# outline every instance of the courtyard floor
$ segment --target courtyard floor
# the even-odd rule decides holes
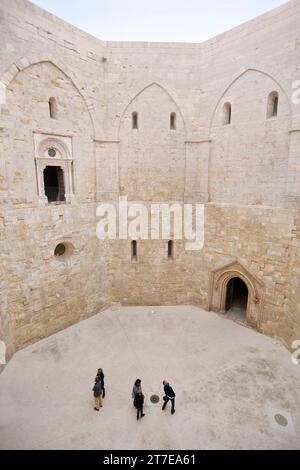
[[[0,375],[0,449],[135,449],[300,449],[300,367],[293,365],[290,353],[278,342],[220,316],[194,307],[115,307],[18,352]],[[97,367],[104,369],[107,395],[100,413],[94,411],[92,388]],[[145,417],[137,422],[131,399],[132,385],[136,378],[141,378],[145,397]],[[169,408],[162,412],[163,380],[168,378],[176,393],[176,413],[172,416]],[[153,393],[159,395],[161,402],[152,405],[150,398]]]

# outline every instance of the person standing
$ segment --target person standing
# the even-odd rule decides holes
[[[163,397],[164,401],[164,406],[163,404],[162,410],[165,410],[166,406],[169,401],[171,401],[171,410],[172,416],[175,412],[175,394],[173,388],[172,388],[167,380],[164,380],[163,383],[165,396]]]
[[[95,411],[99,411],[102,406],[102,382],[99,376],[97,376],[95,380],[95,383],[93,389],[92,389],[94,393],[95,405],[94,409]]]
[[[101,381],[102,391],[102,399],[106,398],[105,397],[105,393],[104,378],[104,374],[102,368],[99,368],[97,371],[97,375],[95,379],[95,383],[98,376],[99,377]]]
[[[141,388],[137,393],[135,397],[135,406],[137,410],[137,419],[138,421],[141,416],[141,418],[145,416],[145,415],[143,412],[144,399],[144,395],[142,393]]]
[[[139,391],[142,393],[141,382],[141,380],[139,379],[137,379],[134,384],[132,392],[133,404],[133,406],[137,406],[135,404],[135,400],[136,396]]]

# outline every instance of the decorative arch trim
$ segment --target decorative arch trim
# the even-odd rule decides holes
[[[2,82],[6,86],[8,86],[18,73],[32,66],[43,63],[50,63],[55,67],[69,79],[74,87],[81,97],[89,113],[93,129],[94,137],[95,135],[95,127],[96,119],[94,106],[91,98],[85,95],[86,94],[82,91],[84,87],[77,84],[77,80],[72,70],[58,60],[54,60],[52,55],[48,55],[29,57],[26,56],[19,59],[12,64],[0,77],[0,83]]]
[[[249,72],[254,72],[259,73],[271,79],[278,87],[285,97],[287,101],[289,107],[289,111],[291,114],[291,106],[289,98],[286,92],[282,86],[279,81],[270,74],[264,71],[254,68],[248,68],[234,78],[226,88],[218,100],[214,108],[210,122],[209,129],[209,135],[211,135],[211,129],[215,118],[216,112],[222,100],[229,90],[238,80]]]
[[[53,166],[61,168],[63,175],[64,186],[63,184],[65,200],[66,203],[71,203],[74,198],[73,175],[72,141],[71,137],[50,135],[34,133],[35,160],[38,195],[40,204],[48,204],[48,199],[46,195],[45,189],[44,171],[46,167]],[[49,155],[49,149],[54,149],[57,154]]]
[[[45,157],[45,151],[49,149],[47,148],[53,147],[58,153],[59,158],[66,159],[70,159],[72,158],[70,154],[70,152],[68,148],[62,140],[56,137],[52,137],[47,137],[40,142],[38,146],[37,152],[38,156],[42,158]]]
[[[163,90],[169,97],[173,102],[176,107],[183,122],[185,135],[186,133],[186,125],[184,117],[179,106],[174,98],[164,86],[156,82],[152,82],[143,88],[136,94],[132,97],[126,106],[121,115],[119,123],[118,132],[118,140],[119,138],[121,125],[124,117],[128,109],[133,102],[145,91],[150,88],[154,86],[156,86]]]

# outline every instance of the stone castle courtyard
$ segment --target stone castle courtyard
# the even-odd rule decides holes
[[[120,307],[116,306],[16,353],[0,376],[0,449],[9,449],[207,449],[300,449],[300,368],[292,364],[290,353],[277,341],[224,317],[193,307]],[[107,395],[100,413],[95,413],[91,388],[97,367],[104,369]],[[137,422],[131,399],[131,392],[134,379],[141,377],[145,398],[145,418]],[[176,392],[176,413],[172,417],[169,408],[163,413],[161,409],[163,392],[162,381],[167,377]],[[149,399],[154,393],[160,396],[160,402],[155,405]]]
[[[292,353],[300,337],[300,0],[293,0],[218,35],[198,43],[112,41],[104,37],[95,37],[27,0],[0,0],[0,443],[0,449],[109,449],[113,450],[300,449],[300,365],[293,364]],[[97,369],[103,367],[107,394],[100,412],[94,411],[93,385]],[[135,379],[142,379],[146,416],[138,422],[130,393]],[[163,380],[168,380],[176,393],[176,412],[172,417],[170,408],[162,412]]]

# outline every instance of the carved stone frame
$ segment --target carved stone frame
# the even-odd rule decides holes
[[[226,312],[226,299],[228,283],[232,279],[237,277],[245,283],[248,289],[248,300],[246,316],[247,323],[258,330],[260,329],[260,326],[263,309],[263,285],[262,281],[252,274],[238,261],[234,261],[210,272],[209,310],[225,314]]]
[[[73,170],[72,147],[71,138],[66,136],[60,136],[34,133],[35,153],[35,160],[37,180],[37,187],[40,204],[48,204],[48,200],[45,194],[44,181],[43,173],[46,166],[54,166],[59,167],[63,170],[65,194],[65,201],[60,203],[71,203],[74,197],[73,184]],[[54,148],[56,152],[56,157],[50,157],[47,153],[49,148]]]

